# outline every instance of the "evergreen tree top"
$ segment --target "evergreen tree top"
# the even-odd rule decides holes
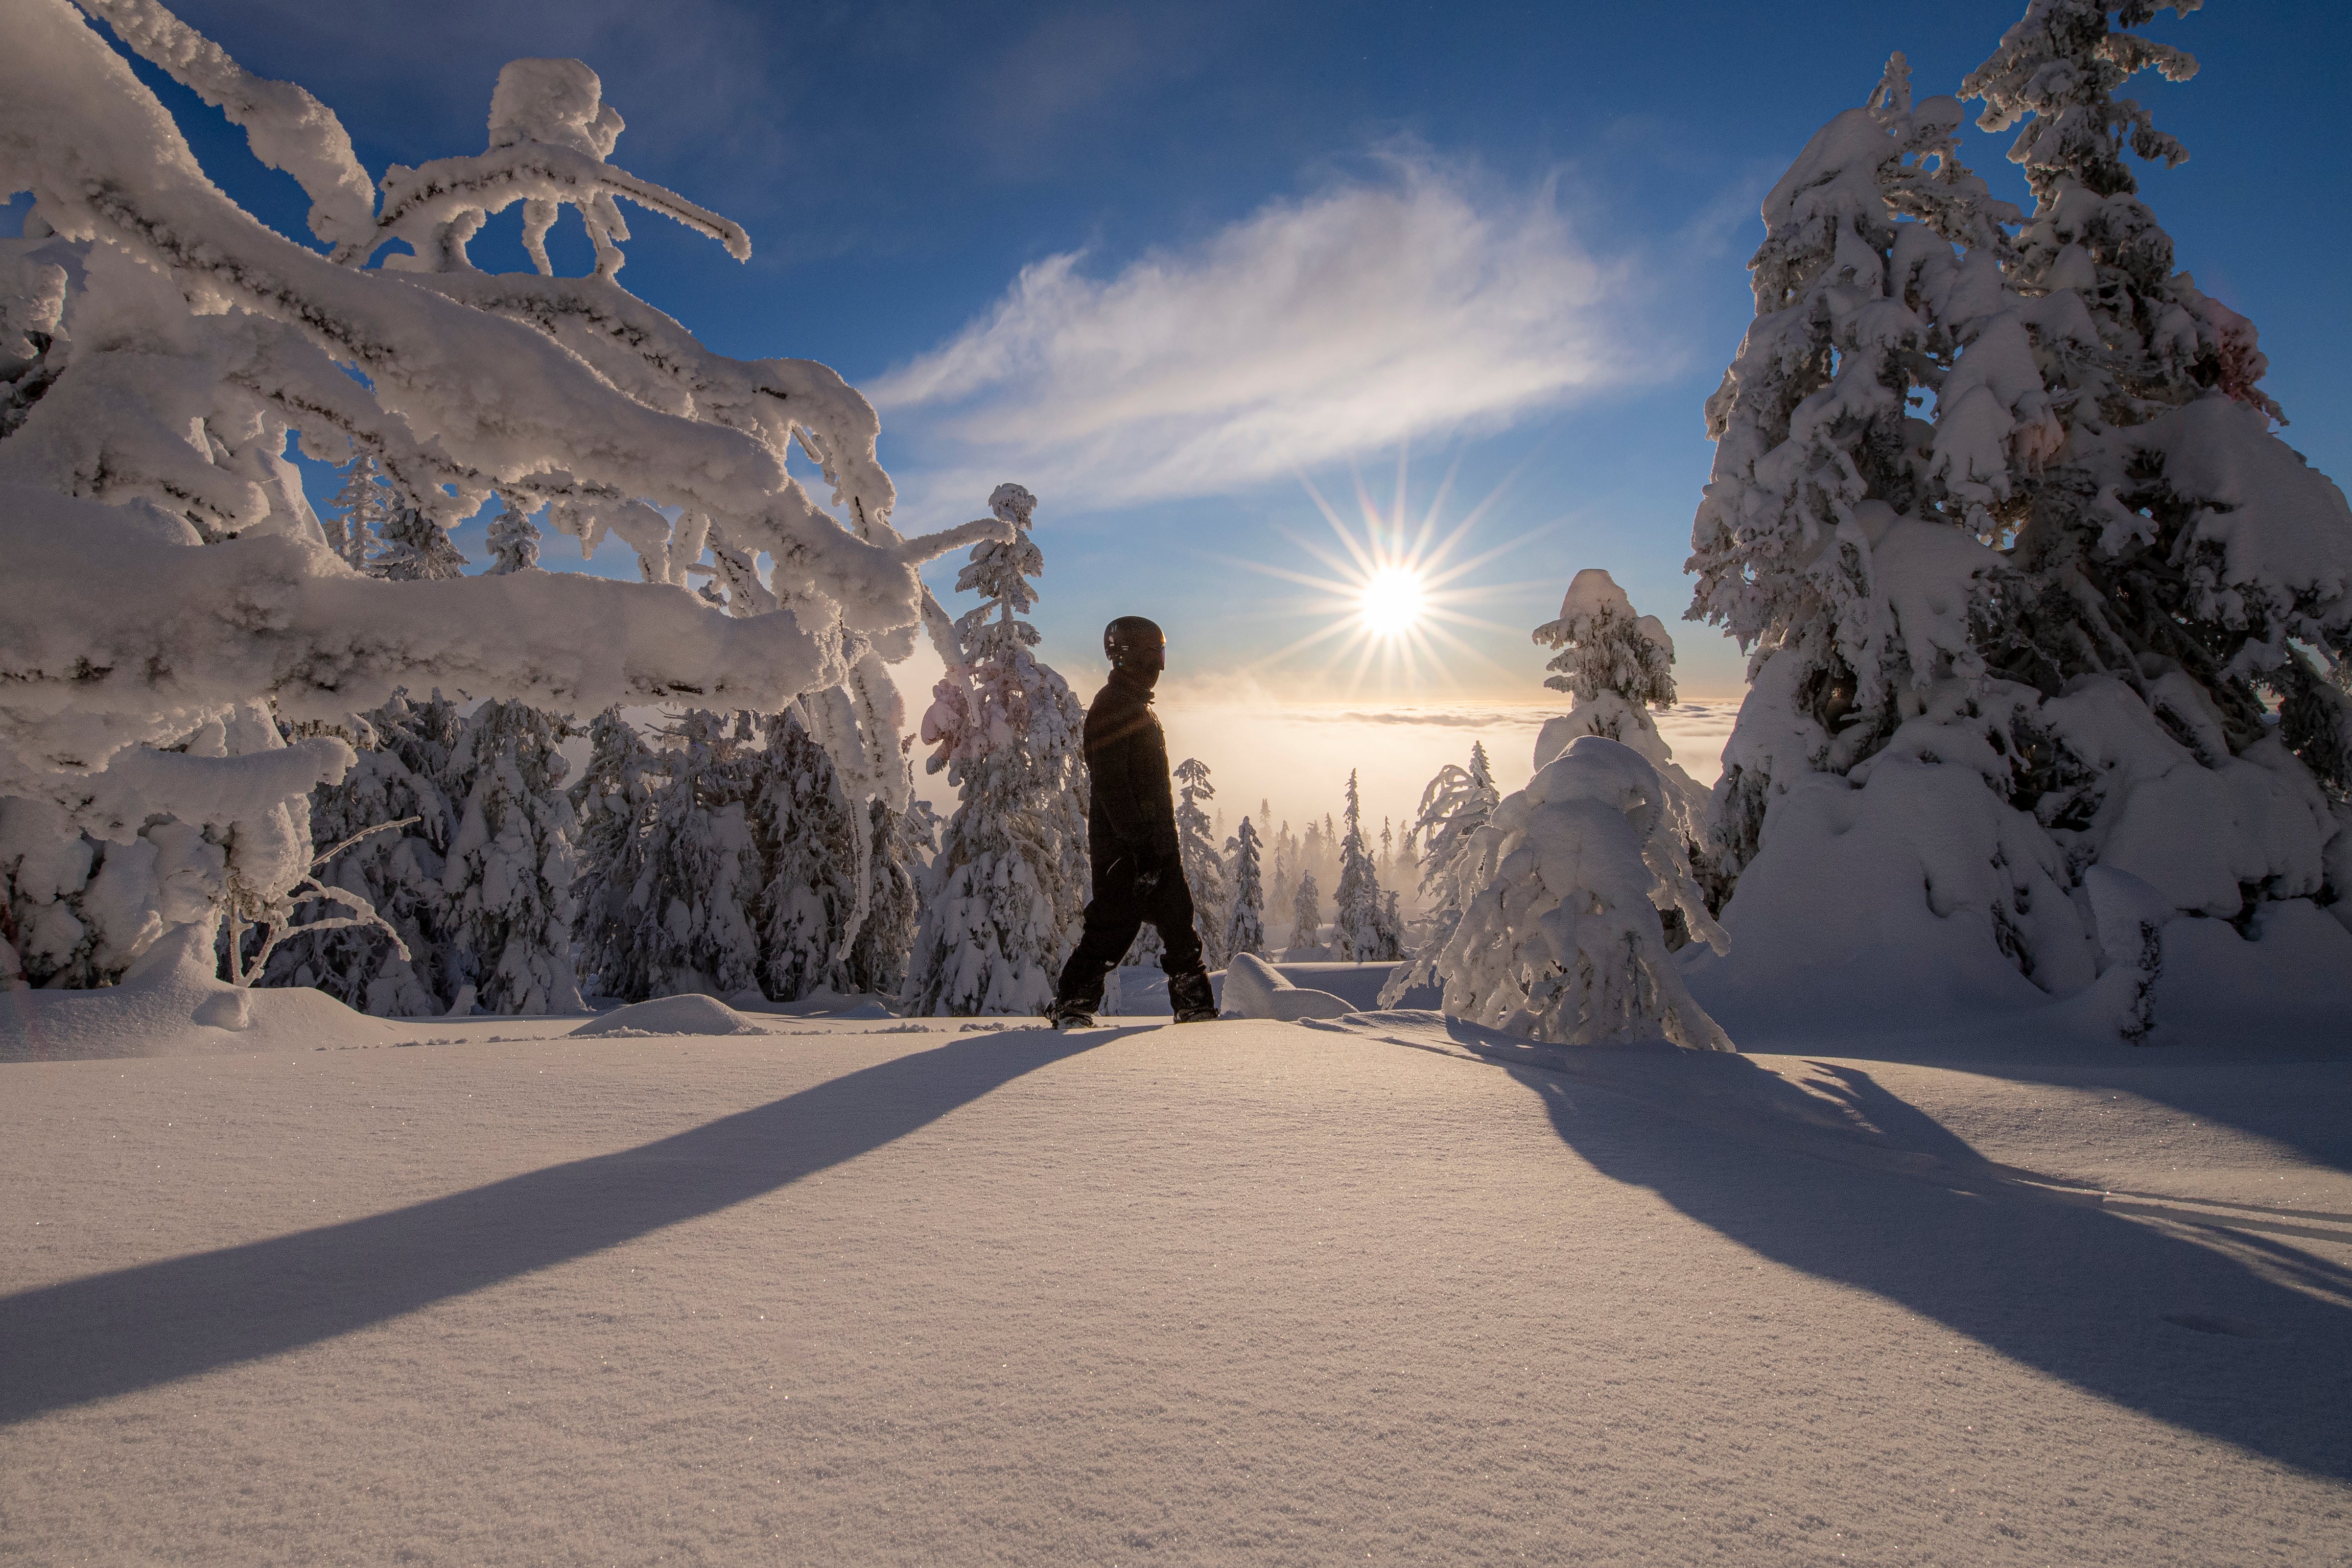
[[[1672,641],[1656,617],[1638,614],[1625,592],[1604,570],[1586,569],[1578,572],[1562,601],[1559,617],[1532,631],[1535,643],[1561,650],[1546,666],[1553,673],[1545,685],[1589,702],[1606,691],[1651,707],[1670,707],[1677,698],[1671,668],[1675,654]]]

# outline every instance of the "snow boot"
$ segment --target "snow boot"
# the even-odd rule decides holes
[[[1052,1027],[1057,1033],[1096,1027],[1096,1019],[1090,1009],[1076,1004],[1056,1001],[1049,1015]]]
[[[1213,987],[1205,971],[1183,976],[1171,976],[1168,988],[1175,1022],[1180,1024],[1218,1020],[1221,1015],[1215,1004]]]

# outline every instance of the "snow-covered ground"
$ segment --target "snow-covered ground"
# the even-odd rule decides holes
[[[1318,1023],[1134,1024],[1063,1037],[1000,1021],[747,1018],[757,1034],[570,1036],[578,1020],[383,1023],[171,1054],[0,1064],[0,1173],[10,1235],[0,1278],[0,1560],[28,1563],[424,1563],[1374,1562],[2339,1563],[2352,1549],[2352,1071],[2341,1039],[2092,1047],[1992,1032],[1927,1061],[1518,1047],[1419,1012]]]

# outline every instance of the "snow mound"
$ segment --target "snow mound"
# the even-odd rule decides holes
[[[569,1031],[574,1037],[671,1035],[721,1036],[769,1032],[718,999],[706,995],[691,994],[662,998],[623,1007]]]
[[[1327,991],[1299,988],[1265,961],[1252,954],[1234,955],[1226,972],[1220,1007],[1224,1017],[1293,1020],[1337,1018],[1355,1010],[1350,1003]]]
[[[176,927],[150,948],[116,986],[90,990],[0,990],[0,1062],[202,1054],[400,1042],[404,1037],[384,1023],[356,1012],[324,993],[310,988],[241,989],[216,979],[208,928],[199,922]]]

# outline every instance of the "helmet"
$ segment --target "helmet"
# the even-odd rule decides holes
[[[1158,623],[1140,616],[1122,616],[1109,622],[1104,632],[1104,652],[1113,667],[1157,670],[1164,667],[1166,638]]]

